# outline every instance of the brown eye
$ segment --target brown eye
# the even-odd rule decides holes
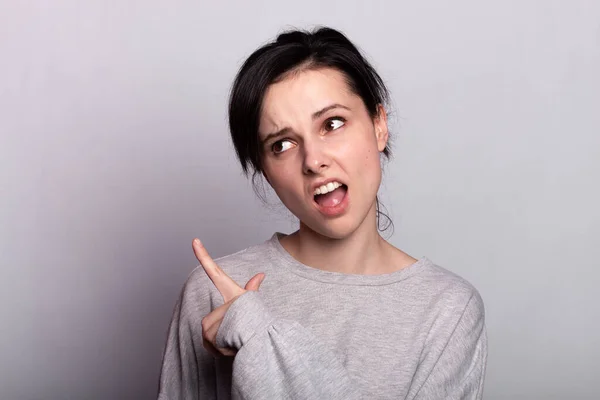
[[[332,131],[338,129],[344,125],[346,120],[340,117],[329,118],[325,123],[325,129],[328,131]]]
[[[272,149],[273,153],[278,154],[285,152],[293,146],[293,144],[291,141],[283,139],[274,143],[273,142]]]

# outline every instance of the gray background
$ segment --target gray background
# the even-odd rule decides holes
[[[424,255],[469,279],[480,291],[486,303],[489,347],[486,399],[591,399],[600,396],[600,302],[594,292],[600,280],[600,1],[330,1],[264,2],[147,1],[10,1],[0,2],[0,399],[153,399],[167,325],[180,288],[195,264],[190,245],[192,237],[200,236],[214,256],[221,256],[266,239],[276,230],[290,232],[294,222],[280,205],[262,206],[243,177],[230,145],[226,124],[226,103],[229,86],[243,58],[286,26],[328,24],[343,30],[364,50],[386,80],[394,96],[395,159],[387,167],[382,195],[397,227],[390,241],[416,257]]]

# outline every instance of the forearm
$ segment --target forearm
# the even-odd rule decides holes
[[[348,373],[336,355],[322,344],[312,333],[296,322],[283,320],[275,320],[264,307],[258,293],[245,293],[232,305],[222,324],[217,337],[218,345],[238,348],[233,367],[232,395],[239,398],[258,399],[287,398],[304,399],[326,398],[331,399],[346,399],[361,398]]]

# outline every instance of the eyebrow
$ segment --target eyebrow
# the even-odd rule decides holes
[[[312,114],[312,119],[313,121],[319,118],[327,112],[334,109],[339,108],[345,109],[351,111],[349,107],[336,103],[325,107],[317,111]],[[284,135],[291,131],[291,128],[285,127],[276,132],[266,135],[264,139],[261,140],[262,145],[263,144],[273,139]]]

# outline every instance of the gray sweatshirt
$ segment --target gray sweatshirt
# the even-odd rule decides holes
[[[282,247],[277,233],[266,242],[216,260],[222,269],[242,287],[255,273],[264,272],[266,277],[258,292],[247,292],[234,301],[225,316],[217,334],[217,345],[239,349],[235,357],[213,358],[202,346],[201,319],[224,301],[201,267],[196,268],[188,278],[174,312],[164,354],[159,393],[159,400],[195,399],[482,399],[487,352],[483,302],[475,288],[463,279],[423,258],[407,268],[385,275],[356,275],[322,271],[299,263]]]

